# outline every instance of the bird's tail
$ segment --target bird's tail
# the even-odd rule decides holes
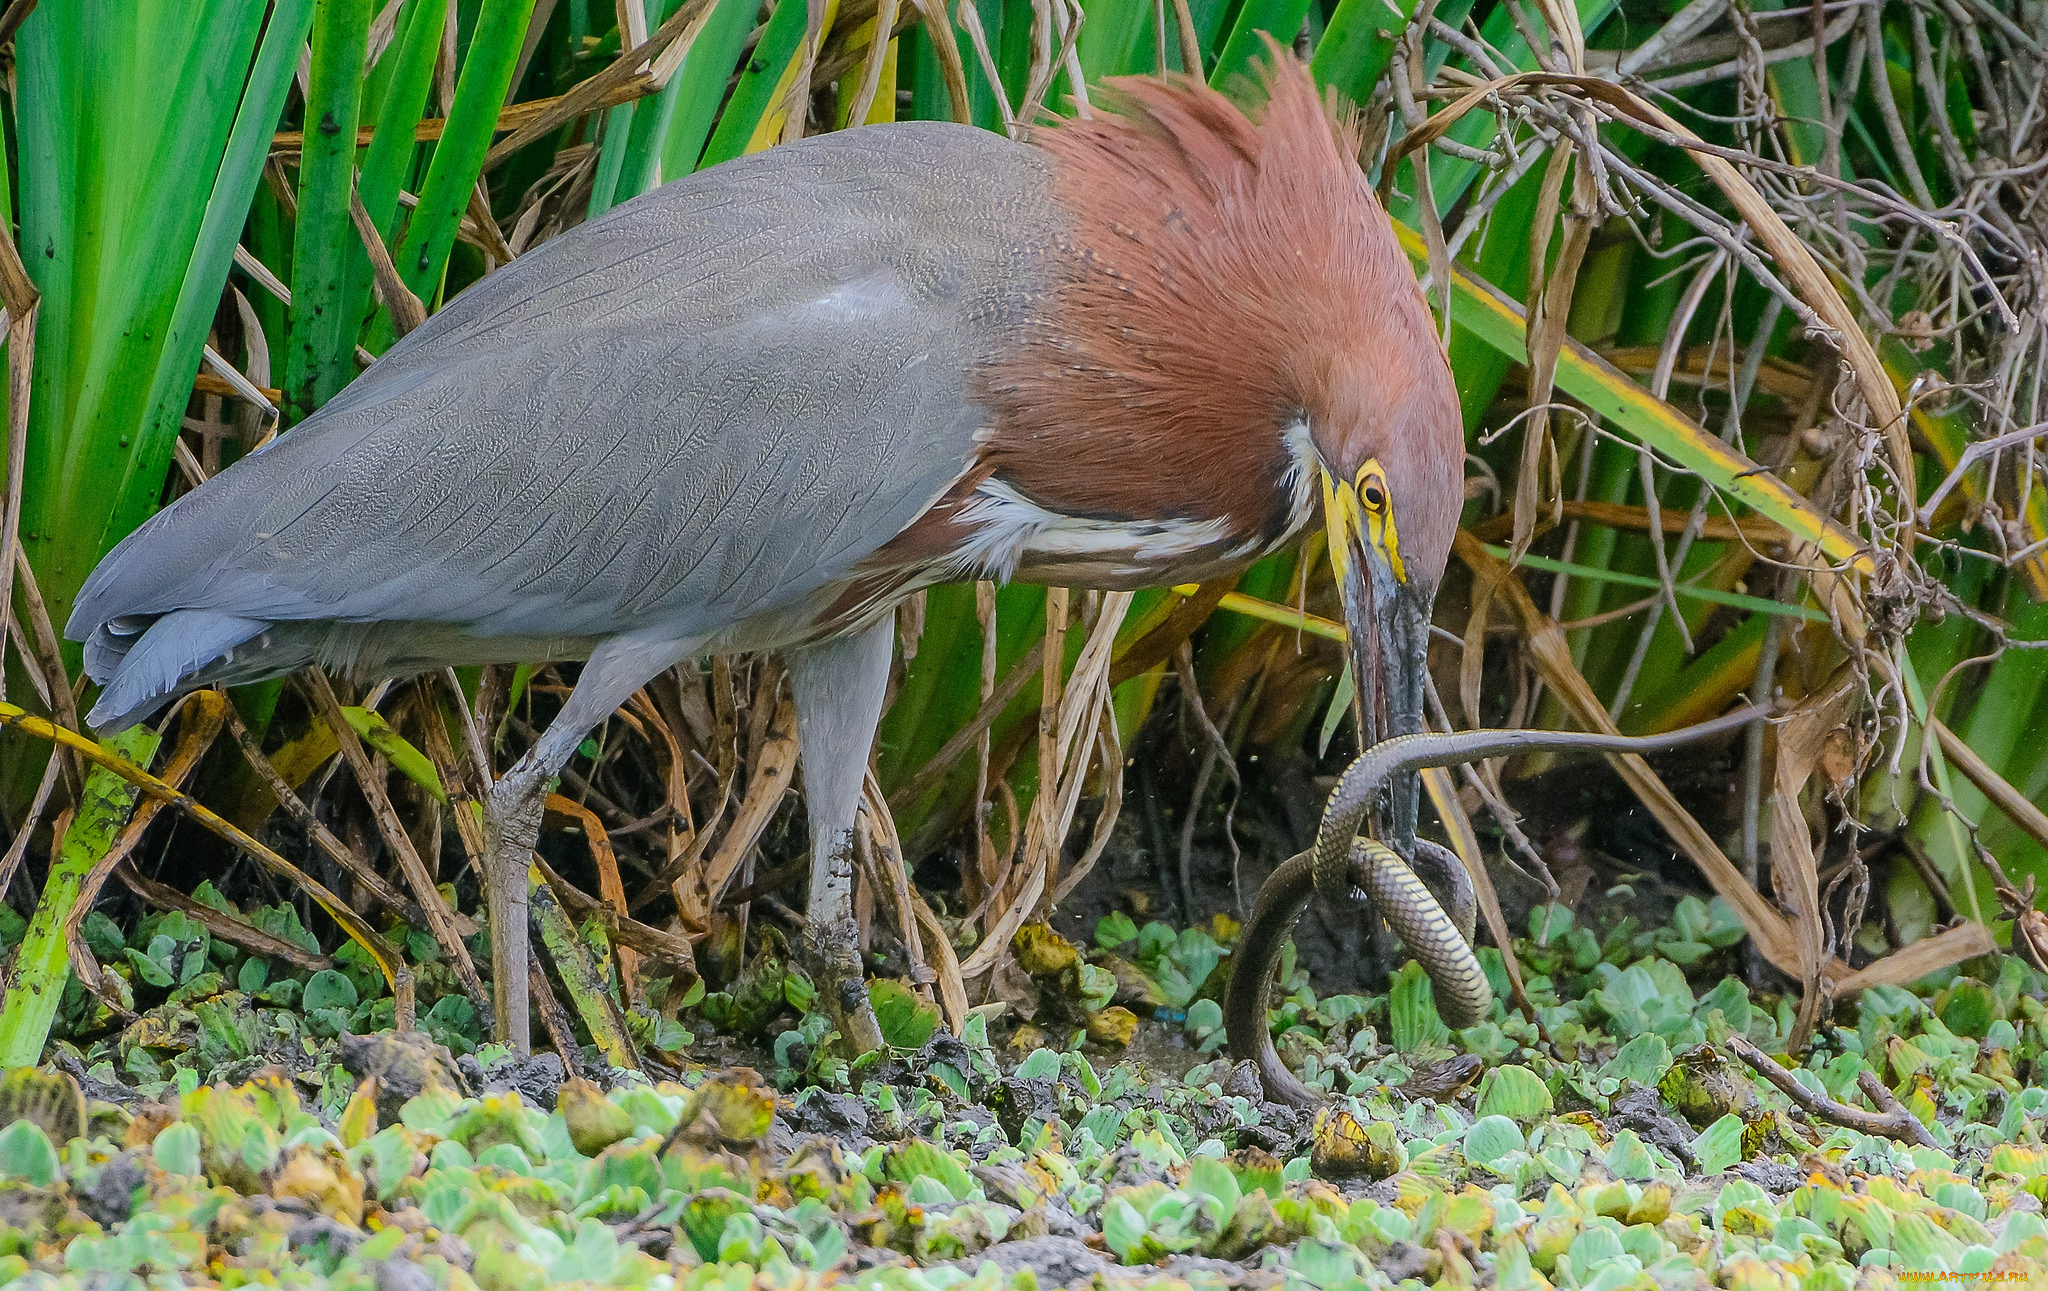
[[[121,615],[95,627],[85,643],[86,672],[105,687],[86,721],[102,736],[117,733],[149,717],[177,696],[208,682],[234,661],[236,648],[262,635],[270,625],[267,621],[198,610],[179,610],[151,619]]]

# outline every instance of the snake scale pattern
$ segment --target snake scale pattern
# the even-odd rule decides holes
[[[1239,940],[1223,1010],[1230,1056],[1255,1061],[1270,1099],[1310,1107],[1326,1100],[1289,1072],[1273,1048],[1266,1017],[1267,1001],[1283,945],[1310,898],[1319,893],[1341,909],[1369,907],[1385,920],[1432,979],[1438,1011],[1452,1028],[1474,1025],[1491,1011],[1492,990],[1472,948],[1475,921],[1470,878],[1454,854],[1418,838],[1414,859],[1441,876],[1442,899],[1393,848],[1359,834],[1376,799],[1397,776],[1425,769],[1520,753],[1582,751],[1639,753],[1659,751],[1735,730],[1765,715],[1766,709],[1753,706],[1695,726],[1657,735],[1633,737],[1592,733],[1484,730],[1416,734],[1382,741],[1365,751],[1346,771],[1327,805],[1315,846],[1283,863],[1261,886],[1253,913]]]

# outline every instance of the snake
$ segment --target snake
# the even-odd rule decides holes
[[[1523,753],[1588,751],[1637,753],[1660,751],[1737,729],[1767,713],[1757,705],[1703,723],[1651,736],[1627,736],[1599,733],[1485,729],[1397,736],[1372,745],[1347,768],[1327,804],[1314,846],[1288,859],[1263,882],[1238,942],[1223,1008],[1228,1051],[1233,1059],[1254,1061],[1271,1100],[1307,1108],[1326,1100],[1289,1072],[1273,1048],[1265,1009],[1283,944],[1311,898],[1319,893],[1342,910],[1370,903],[1432,979],[1437,1012],[1453,1029],[1474,1025],[1492,1012],[1493,989],[1472,947],[1477,911],[1470,877],[1454,852],[1416,838],[1412,863],[1383,842],[1359,835],[1376,798],[1396,777],[1425,769]],[[1418,864],[1438,880],[1436,892],[1416,873]]]

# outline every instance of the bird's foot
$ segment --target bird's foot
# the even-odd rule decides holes
[[[828,1016],[854,1057],[879,1049],[884,1041],[866,990],[855,930],[850,924],[814,919],[807,924],[802,937],[804,964],[812,976]]]

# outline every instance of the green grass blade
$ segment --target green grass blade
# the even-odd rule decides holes
[[[2048,741],[2039,738],[2043,727],[2035,719],[2036,708],[2048,698],[2048,649],[2009,649],[1986,673],[1967,717],[1956,730],[1967,744],[2024,792],[2048,770]],[[2048,602],[2024,602],[2012,610],[2010,638],[2016,641],[2048,641]]]
[[[1006,91],[1014,109],[1019,107],[1028,79],[1033,47],[1032,25],[1035,14],[1030,0],[1008,0],[1002,12],[1000,37],[991,31],[992,47]],[[1048,105],[1056,110],[1060,99],[1049,94]]]
[[[15,112],[19,199],[19,244],[27,270],[42,297],[37,330],[36,379],[31,414],[40,437],[55,436],[69,423],[70,383],[62,379],[81,317],[73,302],[78,266],[73,232],[78,226],[78,206],[84,195],[77,178],[87,119],[84,110],[78,27],[47,14],[29,16],[15,40],[17,93]],[[25,498],[25,522],[39,504]],[[24,542],[32,527],[24,522]]]
[[[706,167],[743,155],[763,118],[772,109],[783,76],[802,45],[807,31],[807,6],[798,0],[777,5],[719,121],[701,162]]]
[[[87,873],[104,857],[135,808],[141,791],[110,771],[95,767],[86,776],[82,805],[65,834],[15,962],[15,972],[0,1008],[0,1069],[37,1064],[70,975],[65,933]],[[146,766],[161,740],[158,732],[138,725],[106,742],[104,748],[137,765]]]
[[[273,9],[227,143],[180,292],[152,395],[150,418],[144,432],[146,442],[166,436],[165,457],[186,405],[189,376],[196,370],[205,327],[209,326],[258,186],[272,133],[291,85],[294,66],[307,41],[313,19],[313,0],[282,0]],[[126,533],[127,527],[117,519],[116,534]]]
[[[1286,603],[1292,599],[1292,583],[1297,557],[1295,550],[1285,550],[1261,559],[1239,576],[1235,588],[1238,594],[1255,600],[1273,603]],[[1258,622],[1244,617],[1212,618],[1203,632],[1196,658],[1199,673],[1206,676],[1249,641],[1262,629]]]
[[[286,415],[295,422],[312,414],[352,379],[355,336],[352,311],[346,309],[348,268],[361,243],[350,214],[370,7],[369,0],[317,0],[312,33],[309,84],[302,144],[294,251],[294,277],[283,388]]]
[[[643,192],[657,169],[660,139],[671,110],[674,79],[658,95],[616,105],[606,112],[600,143],[599,157],[586,210],[586,219],[596,219],[613,206]],[[647,33],[657,30],[673,12],[674,4],[663,0],[623,0],[639,10]],[[619,30],[622,45],[639,45],[626,29]]]
[[[886,792],[892,794],[924,765],[979,708],[981,637],[972,584],[933,588],[927,599],[926,640],[907,670],[897,700],[883,717],[877,775]],[[1044,588],[1019,584],[997,590],[997,675],[999,682],[1044,635]],[[950,822],[960,805],[972,799],[976,760],[966,757],[921,801],[902,804],[896,818],[906,844],[928,829],[928,821]],[[991,727],[991,742],[998,749],[1038,703],[1037,683],[1029,683]],[[1011,776],[1021,812],[1028,800],[1023,774]],[[1079,634],[1069,633],[1070,660]]]
[[[1316,44],[1310,66],[1317,83],[1336,90],[1353,105],[1366,103],[1391,61],[1395,44],[1416,10],[1416,0],[1340,0],[1321,39]]]
[[[543,944],[576,1010],[604,1059],[616,1068],[637,1069],[638,1063],[626,1033],[617,1024],[617,1013],[611,997],[617,989],[608,979],[606,964],[598,964],[537,867],[529,867],[529,904]]]
[[[2024,796],[2039,803],[2048,791],[2048,743],[2038,735],[2048,714],[2048,650],[2009,648],[1995,664],[1967,671],[1946,687],[1942,705],[1957,736]],[[2029,874],[2048,881],[2048,852],[1991,805],[1980,790],[1966,778],[1957,777],[1950,787],[1958,812],[1981,825],[1981,839],[2016,881]],[[1915,815],[1914,834],[1932,854],[1950,851],[1955,839],[1939,804],[1928,800]],[[2009,610],[2011,638],[2015,640],[2048,640],[2048,602],[2026,601]],[[1937,682],[1962,651],[1952,648],[1938,672],[1928,666],[1932,661],[1916,649],[1913,653],[1916,672]],[[1973,655],[1985,644],[1982,634],[1966,621],[1951,636],[1957,645],[1971,642]]]
[[[1678,582],[1673,585],[1678,597],[1747,610],[1753,613],[1799,618],[1815,622],[1827,622],[1826,614],[1808,607],[1722,590],[1693,583]],[[1657,578],[1527,554],[1520,562],[1523,566],[1554,573],[1563,573],[1592,582],[1612,584],[1654,590],[1663,586]],[[1507,548],[1486,545],[1486,551],[1505,562],[1512,558]]]
[[[618,146],[618,161],[608,190],[601,174],[593,192],[591,216],[603,213],[596,206],[598,191],[608,192],[608,208],[647,191],[659,183],[688,171],[666,172],[661,165],[667,134],[673,122],[682,78],[673,75],[660,92],[631,105],[627,117],[631,128],[623,130]],[[646,17],[650,31],[667,22],[683,0],[652,0]],[[621,125],[616,109],[606,124],[606,164],[610,164],[614,133]]]
[[[640,105],[633,102],[615,105],[606,113],[598,166],[593,178],[593,188],[586,210],[586,218],[595,219],[625,197],[635,195],[630,192],[620,193],[620,178],[625,166],[633,135],[636,110]]]
[[[379,70],[391,69],[379,102],[371,143],[362,159],[357,192],[369,217],[389,244],[394,240],[398,225],[398,195],[407,168],[416,151],[415,127],[424,112],[439,51],[447,8],[436,0],[411,0],[400,17],[393,44],[380,59]],[[347,334],[352,343],[372,309],[372,272],[367,254],[357,245],[350,258],[346,299],[349,303]]]
[[[399,191],[404,172],[416,148],[414,130],[424,112],[441,43],[446,8],[432,0],[412,0],[394,36],[394,48],[387,50],[379,64],[394,69],[379,102],[371,144],[362,159],[359,192],[367,212],[387,237],[394,228]]]
[[[722,102],[729,79],[740,57],[758,7],[753,0],[720,0],[667,89],[674,94],[674,108],[660,150],[662,176],[675,179],[696,169]]]
[[[1952,901],[1959,912],[1983,923],[1983,908],[1996,906],[1991,881],[1968,844],[1962,821],[1931,800],[1923,800],[1914,831],[1927,843],[1930,856],[1949,881]],[[1928,696],[1909,651],[1901,656],[1900,676],[1913,720],[1913,734],[1921,740],[1932,780],[1939,794],[1951,802],[1959,802],[1958,787],[1938,742],[1925,742]],[[1953,889],[1961,887],[1964,899],[1956,902]]]
[[[1588,490],[1589,500],[1617,503],[1626,502],[1638,473],[1634,453],[1608,441],[1597,445]],[[1567,621],[1587,618],[1620,604],[1620,599],[1608,597],[1608,584],[1582,580],[1573,582],[1567,590],[1562,617]],[[1581,562],[1599,568],[1611,568],[1622,536],[1618,530],[1600,526],[1581,526],[1574,552]],[[1568,633],[1575,666],[1587,673],[1590,649],[1598,629],[1576,629]]]
[[[1970,443],[1979,436],[1967,401],[1953,399],[1945,410],[1924,398],[1909,403],[1909,413],[1914,431],[1932,449],[1944,479],[1959,464]],[[1904,394],[1928,366],[1896,338],[1887,336],[1878,343],[1879,356],[1894,386]],[[2048,536],[2048,492],[2037,487],[2027,492],[2021,543],[2031,546]],[[2037,553],[2017,568],[2021,577],[2036,600],[2048,598],[2048,552]],[[1950,498],[1959,493],[1977,505],[1984,504],[1984,469],[1979,467],[1969,472]]]
[[[1981,653],[1985,636],[1969,617],[1951,614],[1935,624],[1924,621],[1909,634],[1906,645],[1918,676],[1942,678],[1962,659]],[[1865,782],[1862,803],[1866,815],[1881,818],[1900,806],[1912,810],[1916,783],[1911,775],[1897,780],[1886,775],[1871,777]],[[1986,562],[1966,561],[1949,581],[1950,590],[1967,603],[1981,603],[1993,587],[1995,573]],[[1922,729],[1915,723],[1904,732],[1902,767],[1917,766]],[[1944,691],[1942,713],[1946,720],[1955,720],[1958,691],[1953,683]]]
[[[1157,47],[1159,10],[1148,0],[1131,0],[1115,5],[1089,4],[1078,48],[1084,71],[1093,79],[1108,75],[1155,75],[1161,63]],[[1191,69],[1182,66],[1181,39],[1171,0],[1166,0],[1165,16],[1166,68],[1205,77],[1219,56],[1236,8],[1227,0],[1192,0],[1188,5],[1203,66]],[[1090,31],[1100,29],[1091,54]],[[1030,5],[1020,0],[1020,7],[1029,12]]]
[[[903,119],[935,121],[953,121],[951,98],[945,84],[942,66],[930,41],[928,29],[921,23],[903,35],[900,50],[899,83],[909,88],[912,100],[909,113]],[[1055,85],[1064,85],[1064,76],[1055,80]]]
[[[857,122],[851,119],[855,94],[850,91],[841,96],[833,111],[835,128],[844,129],[852,126],[894,123],[897,119],[898,105],[896,98],[901,62],[902,40],[898,37],[890,41],[884,51],[874,97],[865,118]]]
[[[1252,77],[1255,60],[1263,61],[1270,56],[1261,34],[1272,36],[1284,50],[1292,43],[1309,8],[1309,0],[1245,0],[1229,37],[1209,77],[1210,85],[1229,92],[1238,79]]]
[[[52,10],[33,16],[16,39],[23,96],[17,100],[24,259],[44,296],[24,490],[23,537],[55,622],[64,623],[76,588],[109,544],[147,516],[157,503],[189,387],[289,80],[312,10],[307,0],[280,0],[253,72],[249,61],[265,17],[263,5],[218,0],[199,6],[108,6],[108,13],[82,17]]]
[[[1770,613],[1756,613],[1692,659],[1674,658],[1661,667],[1644,666],[1632,697],[1618,718],[1618,725],[1627,734],[1657,734],[1718,716],[1733,698],[1755,680],[1763,640],[1770,622]],[[1797,607],[1782,607],[1778,612],[1805,613],[1821,620],[1820,614]],[[1688,595],[1680,586],[1679,596]]]
[[[484,0],[457,83],[455,99],[419,195],[419,202],[393,263],[410,289],[424,300],[434,297],[491,142],[498,112],[505,99],[535,0]]]
[[[1828,138],[1817,83],[1811,58],[1794,58],[1772,64],[1766,71],[1766,82],[1789,146],[1788,161],[1804,165],[1818,165]],[[1762,12],[1778,11],[1788,7],[1786,0],[1757,0],[1753,7]]]
[[[954,27],[955,40],[961,50],[969,97],[971,122],[984,129],[998,131],[1003,130],[1002,115],[997,103],[996,94],[981,59],[957,18]],[[1003,0],[955,0],[955,14],[958,4],[972,3],[982,24],[992,59],[998,59],[1003,48]],[[1017,106],[1015,95],[1008,95],[1008,101],[1013,112]]]
[[[438,771],[432,761],[393,729],[381,714],[358,706],[343,706],[340,710],[346,722],[366,745],[389,760],[391,767],[429,793],[439,802],[446,803],[449,798]]]
[[[1086,6],[1084,23],[1076,42],[1075,51],[1084,75],[1091,84],[1102,78],[1152,70],[1150,66],[1137,66],[1137,52],[1142,34],[1154,24],[1154,0],[1098,0]],[[1148,49],[1151,42],[1147,37],[1144,42]]]
[[[927,597],[925,635],[884,721],[877,775],[886,792],[914,774],[979,707],[981,634],[975,611],[975,589],[970,583],[932,588]],[[998,680],[1043,634],[1045,589],[1021,584],[1002,587],[997,592],[997,664]]]

